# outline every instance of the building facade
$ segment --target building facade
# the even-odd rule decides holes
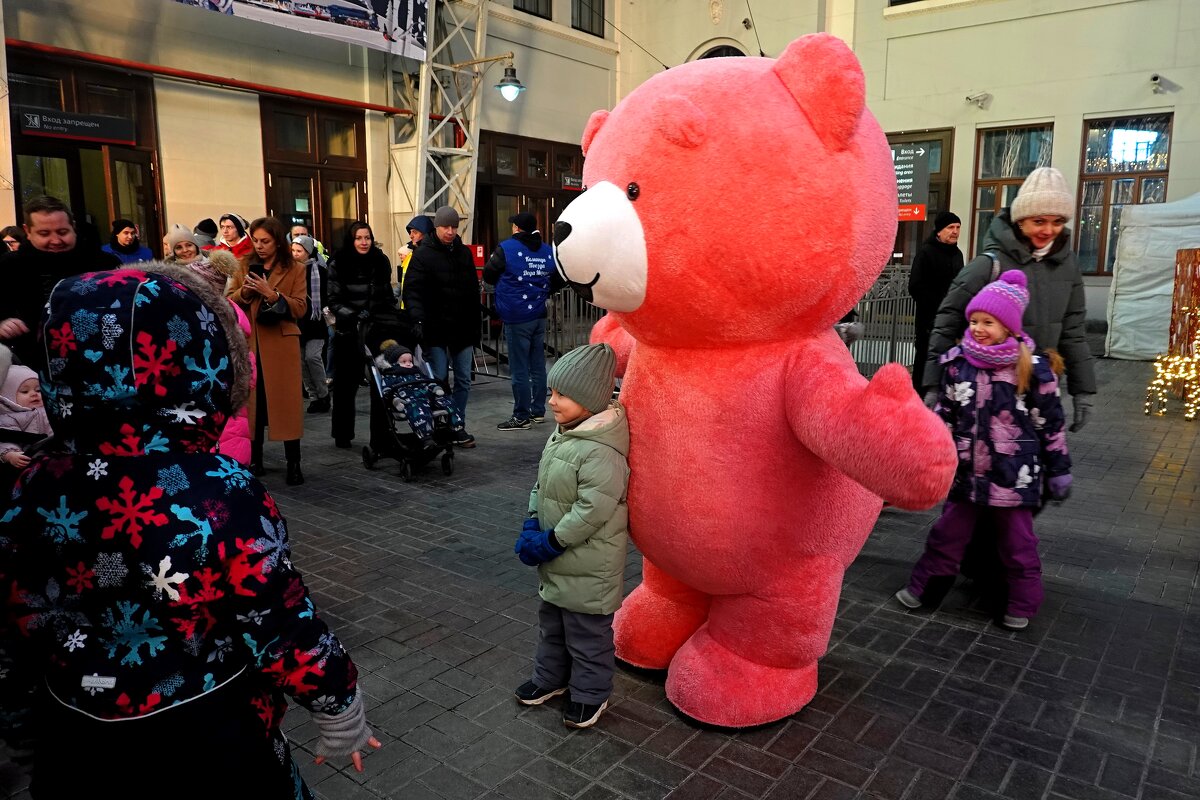
[[[1184,0],[778,0],[481,0],[486,17],[485,56],[509,52],[528,90],[510,104],[486,88],[477,115],[473,192],[464,236],[489,246],[508,235],[506,217],[518,208],[534,210],[546,229],[580,187],[580,136],[592,110],[611,107],[654,73],[701,57],[776,55],[796,36],[826,30],[849,42],[864,66],[869,106],[894,143],[927,152],[926,220],[900,221],[893,261],[909,261],[937,210],[953,210],[964,220],[963,250],[973,256],[991,217],[1008,204],[1027,172],[1042,164],[1059,168],[1079,192],[1072,236],[1087,274],[1089,316],[1103,319],[1121,210],[1128,204],[1173,201],[1200,191],[1197,92],[1200,88],[1200,51],[1189,46],[1200,27],[1200,3]],[[69,193],[74,206],[103,230],[113,216],[131,216],[151,233],[228,212],[306,219],[325,240],[336,239],[351,219],[367,218],[390,253],[404,238],[404,224],[414,211],[412,186],[431,177],[410,146],[419,128],[414,111],[421,66],[412,60],[233,17],[204,13],[172,0],[115,0],[102,4],[54,0],[7,0],[3,5],[11,151],[0,163],[11,166],[5,216],[14,217],[22,196],[38,188]],[[127,119],[123,140],[66,142],[33,135],[22,127],[19,106]],[[446,33],[446,18],[478,8],[473,2],[448,2],[430,38]],[[500,75],[490,65],[483,69],[485,88]]]
[[[1131,203],[1175,201],[1200,191],[1200,53],[1192,44],[1200,26],[1200,4],[1180,0],[812,0],[739,3],[713,0],[706,3],[639,3],[627,5],[621,27],[631,32],[654,58],[616,38],[621,51],[619,86],[636,85],[663,67],[654,59],[690,59],[721,46],[749,55],[777,55],[796,35],[825,30],[848,41],[865,68],[868,105],[894,144],[918,144],[929,153],[928,220],[937,210],[951,209],[964,220],[961,249],[974,256],[991,217],[1008,204],[1025,175],[1039,165],[1058,167],[1078,193],[1072,234],[1086,277],[1089,318],[1104,319],[1121,208]],[[906,263],[929,230],[928,221],[900,222],[894,261]]]

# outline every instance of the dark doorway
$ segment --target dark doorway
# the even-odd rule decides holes
[[[92,65],[12,54],[9,77],[12,109],[13,153],[18,204],[45,193],[66,202],[78,220],[81,235],[95,237],[106,243],[112,219],[132,219],[138,226],[142,242],[157,255],[162,256],[161,193],[157,178],[152,82],[147,78],[113,71]],[[90,121],[117,122],[129,130],[130,142],[119,146],[83,132],[66,135],[24,127],[22,114],[55,112],[84,116]]]

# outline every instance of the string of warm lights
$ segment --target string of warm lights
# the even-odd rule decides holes
[[[1179,395],[1183,404],[1185,420],[1194,420],[1200,410],[1200,312],[1200,249],[1179,250],[1177,258],[1174,291],[1170,324],[1169,353],[1159,355],[1154,362],[1155,376],[1147,387],[1143,413],[1162,415],[1166,413],[1169,392]]]

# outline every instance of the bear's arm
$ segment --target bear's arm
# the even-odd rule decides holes
[[[622,328],[614,315],[607,312],[593,327],[590,336],[590,344],[608,343],[614,350],[617,358],[616,377],[624,377],[636,340],[626,331]]]
[[[898,364],[885,364],[869,383],[859,375],[840,341],[832,335],[810,343],[792,356],[786,376],[786,411],[792,430],[800,442],[815,455],[892,504],[905,509],[926,509],[946,497],[957,463],[953,440],[944,423],[925,407],[913,390],[908,372]]]

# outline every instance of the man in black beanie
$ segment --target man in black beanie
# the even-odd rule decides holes
[[[964,257],[957,244],[961,229],[961,219],[950,211],[941,211],[935,216],[933,231],[919,248],[913,262],[908,287],[910,296],[915,300],[915,359],[913,363],[913,385],[919,394],[922,390],[923,376],[931,331],[939,308],[954,278],[964,265]]]

